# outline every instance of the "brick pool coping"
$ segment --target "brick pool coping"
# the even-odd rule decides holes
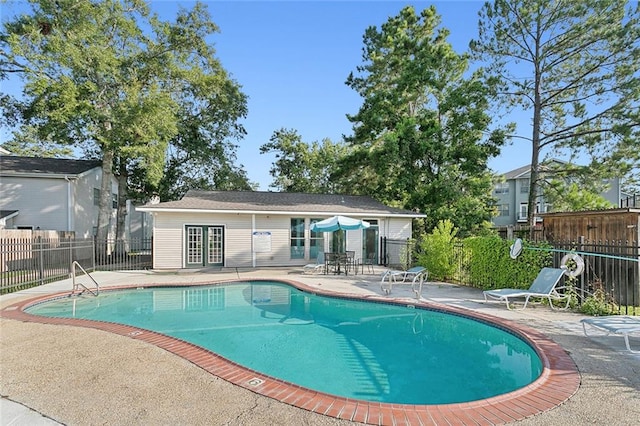
[[[0,311],[0,317],[26,322],[84,327],[102,330],[148,343],[168,351],[189,361],[211,374],[256,393],[308,411],[350,421],[378,425],[437,425],[441,424],[460,425],[492,425],[509,423],[542,413],[560,405],[576,393],[580,384],[580,376],[576,365],[564,349],[540,332],[504,319],[460,308],[432,302],[404,299],[396,299],[375,295],[358,295],[321,289],[290,280],[267,280],[251,279],[251,281],[276,281],[285,283],[307,292],[324,296],[380,302],[390,304],[409,305],[475,319],[506,330],[527,341],[536,351],[541,360],[543,369],[539,378],[527,386],[512,392],[481,400],[463,403],[431,405],[396,404],[365,401],[340,397],[308,389],[243,367],[208,350],[182,340],[132,326],[90,320],[42,317],[23,312],[28,307],[47,300],[70,295],[66,292],[35,297],[9,305]],[[165,284],[152,284],[109,287],[101,291],[109,291],[145,287],[185,287],[234,283],[237,279],[212,282]]]

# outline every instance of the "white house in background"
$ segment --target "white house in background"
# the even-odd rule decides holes
[[[102,170],[100,161],[51,158],[41,158],[6,155],[0,155],[0,221],[0,229],[36,229],[75,232],[76,238],[88,238],[94,236],[96,232],[99,208],[98,203],[101,189]],[[110,220],[109,236],[115,236],[116,218],[117,182],[115,178],[111,182],[113,208]]]
[[[496,184],[493,195],[496,199],[496,206],[499,214],[491,220],[495,226],[506,226],[520,224],[526,224],[528,213],[528,204],[530,184],[530,177],[531,165],[527,165],[510,171],[503,175],[504,181]],[[611,180],[607,181],[609,187],[607,191],[601,194],[606,200],[618,207],[622,196],[619,177]],[[536,202],[536,213],[547,213],[553,211],[553,206],[545,200],[544,193],[539,192]],[[558,160],[552,159],[545,163],[554,163],[560,166],[565,165],[568,163]],[[542,217],[536,217],[538,222],[542,221]]]
[[[212,266],[237,267],[296,266],[314,262],[319,252],[355,251],[357,259],[377,258],[380,237],[406,240],[412,236],[412,219],[426,216],[411,211],[388,207],[369,197],[340,195],[241,191],[189,191],[181,200],[137,207],[137,211],[153,213],[153,269],[202,268]],[[318,233],[310,231],[310,224],[335,215],[341,215],[366,220],[371,226],[365,230],[339,231],[331,233]],[[399,263],[399,259],[390,259],[391,263]]]

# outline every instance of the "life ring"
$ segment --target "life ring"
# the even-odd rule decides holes
[[[584,261],[581,256],[575,253],[569,253],[564,255],[561,261],[561,267],[565,269],[565,275],[574,278],[582,274],[584,270]]]

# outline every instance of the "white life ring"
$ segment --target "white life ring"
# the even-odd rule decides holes
[[[561,261],[561,267],[565,269],[565,274],[570,277],[574,278],[582,274],[584,270],[584,261],[581,256],[575,253],[569,253],[564,255]],[[571,262],[571,268],[567,265]]]

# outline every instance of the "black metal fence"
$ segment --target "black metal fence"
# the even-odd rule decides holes
[[[569,252],[574,252],[582,258],[584,262],[583,272],[577,277],[577,290],[582,299],[599,291],[607,298],[620,307],[620,311],[624,313],[631,313],[639,311],[640,305],[640,248],[637,241],[591,241],[584,239],[576,241],[560,241],[554,242],[553,260],[554,266],[559,267],[564,256]]]
[[[640,194],[635,194],[630,196],[629,196],[620,200],[620,208],[629,208],[640,207]]]
[[[537,249],[550,252],[553,260],[551,266],[560,267],[564,256],[570,253],[579,254],[584,262],[584,270],[576,279],[576,291],[580,297],[579,302],[598,291],[617,306],[620,313],[637,315],[640,311],[640,248],[637,241],[590,241],[581,239],[577,241],[556,241],[549,244],[553,247],[546,249]],[[412,267],[415,256],[416,245],[414,240],[401,240],[381,239],[381,258],[386,266],[406,268]],[[455,244],[452,258],[456,260],[457,270],[454,274],[454,280],[464,284],[468,285],[468,271],[474,259],[466,259],[463,244]],[[492,271],[488,270],[480,276],[492,277]],[[485,268],[492,268],[489,264]]]
[[[380,237],[380,245],[379,264],[391,267],[407,269],[411,267],[413,263],[414,245],[414,240],[406,239],[392,239],[385,237]]]
[[[0,295],[70,277],[72,264],[75,260],[88,272],[99,270],[137,270],[148,269],[152,267],[151,239],[113,240],[99,241],[95,239],[51,238],[37,237],[33,238],[0,238]]]

